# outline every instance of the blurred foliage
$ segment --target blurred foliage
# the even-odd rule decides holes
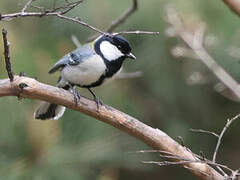
[[[160,31],[160,36],[138,35],[131,35],[125,36],[132,44],[133,52],[137,57],[136,61],[125,61],[125,71],[143,71],[143,77],[134,79],[116,80],[115,82],[95,89],[96,94],[106,103],[137,118],[152,127],[161,129],[175,139],[179,136],[183,137],[185,145],[198,154],[201,149],[207,157],[211,158],[216,142],[215,137],[189,132],[190,128],[210,130],[219,132],[225,124],[226,119],[239,113],[240,105],[236,102],[231,101],[214,91],[213,86],[217,83],[217,79],[197,60],[184,55],[178,56],[172,54],[173,49],[177,46],[187,47],[178,38],[169,36],[169,26],[164,20],[164,8],[169,1],[139,0],[139,10],[116,30],[139,30]],[[65,179],[72,180],[88,180],[153,179],[192,179],[188,172],[178,167],[161,167],[140,163],[143,161],[160,160],[157,154],[151,153],[140,154],[135,151],[149,149],[144,144],[114,128],[78,112],[67,110],[64,116],[58,121],[34,121],[33,112],[39,102],[25,99],[17,101],[16,97],[6,97],[0,99],[0,111],[1,115],[0,128],[0,179],[9,180],[43,180]],[[62,56],[75,48],[70,35],[76,35],[83,44],[93,32],[79,25],[52,17],[32,18],[18,18],[8,22],[1,22],[0,28],[5,27],[8,31],[8,38],[11,44],[11,56],[13,69],[16,74],[23,70],[29,77],[36,77],[39,81],[54,85],[59,74],[50,75],[46,72]],[[172,0],[172,4],[176,7],[187,25],[194,27],[200,22],[206,23],[208,37],[214,41],[207,49],[213,56],[236,80],[240,80],[239,57],[229,54],[229,47],[240,47],[240,28],[239,17],[235,16],[221,1],[185,0]],[[83,2],[80,6],[69,13],[70,16],[78,16],[90,24],[103,29],[114,19],[120,15],[130,4],[131,0],[117,1],[106,0],[102,1],[87,0]],[[238,143],[239,123],[237,123],[226,132],[218,157],[219,162],[224,163],[233,168],[239,168],[239,151],[240,147]],[[0,12],[4,14],[19,11],[27,0],[13,0],[9,1],[0,1]],[[0,45],[0,78],[7,78],[4,67],[2,39]],[[38,0],[34,4],[52,7],[52,1]],[[196,72],[204,81],[189,81]],[[79,89],[81,94],[91,97],[84,89]],[[64,0],[56,0],[57,4],[62,4]]]

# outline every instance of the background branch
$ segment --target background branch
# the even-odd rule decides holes
[[[41,83],[33,79],[27,77],[23,77],[15,76],[15,77],[12,83],[7,79],[0,80],[0,97],[7,96],[15,96],[33,99],[37,99],[54,103],[59,104],[71,109],[81,112],[97,119],[105,123],[109,124],[118,129],[125,132],[134,137],[138,139],[146,144],[156,150],[160,150],[165,151],[192,162],[187,162],[181,165],[187,169],[194,175],[200,179],[205,180],[223,180],[223,177],[211,167],[205,163],[199,163],[193,162],[199,159],[194,154],[184,147],[180,145],[166,134],[159,129],[155,129],[149,126],[126,114],[106,105],[102,106],[97,110],[96,104],[92,101],[82,97],[78,105],[75,104],[74,99],[71,93],[62,89]],[[180,161],[177,159],[171,159],[174,161]]]
[[[205,28],[204,25],[199,26],[196,31],[192,33],[192,32],[186,29],[178,14],[174,8],[169,6],[166,10],[167,20],[172,26],[181,39],[191,48],[198,57],[200,61],[208,67],[222,83],[224,83],[236,96],[240,98],[240,88],[237,81],[232,78],[221,66],[217,64],[213,57],[209,54],[203,46],[203,40],[204,32]]]
[[[137,10],[138,6],[138,1],[136,0],[132,0],[132,6],[124,12],[123,13],[120,17],[113,21],[112,22],[105,30],[107,32],[111,32],[117,27],[121,24],[125,22],[125,20]]]

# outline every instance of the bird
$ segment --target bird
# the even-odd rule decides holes
[[[123,37],[120,35],[104,34],[101,35],[93,41],[85,44],[69,53],[65,55],[58,61],[53,66],[49,71],[49,75],[50,74],[60,71],[60,76],[57,82],[57,87],[70,91],[73,95],[76,105],[80,100],[80,96],[74,87],[86,88],[92,95],[97,106],[97,109],[104,104],[99,99],[91,89],[92,88],[99,86],[114,78],[121,71],[123,63],[125,59],[136,59],[136,58],[131,51],[130,43]],[[62,117],[64,113],[66,108],[60,105],[47,102],[41,102],[34,112],[34,118],[41,120],[57,120]]]

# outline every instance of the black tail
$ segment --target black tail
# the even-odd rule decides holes
[[[35,119],[46,120],[51,120],[49,119],[56,120],[57,120],[63,115],[66,108],[62,106],[55,104],[51,104],[47,102],[42,102],[35,111],[34,116]]]
[[[66,108],[60,105],[48,103],[49,102],[41,102],[41,103],[37,108],[34,113],[34,117],[35,119],[46,120],[50,120],[50,119],[54,120],[58,120],[63,115]],[[57,86],[66,90],[69,90],[70,88],[70,86],[63,81],[60,75]]]

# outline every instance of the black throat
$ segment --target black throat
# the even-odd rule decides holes
[[[105,76],[108,78],[111,77],[120,70],[121,67],[123,62],[125,59],[125,57],[121,57],[116,60],[112,61],[108,61],[104,59],[104,62],[107,68]]]

